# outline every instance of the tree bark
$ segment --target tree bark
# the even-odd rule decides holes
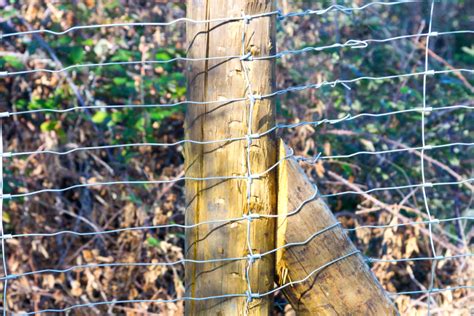
[[[241,61],[237,59],[225,60],[192,61],[188,63],[188,99],[195,101],[223,101],[219,104],[188,105],[185,120],[185,139],[206,141],[245,136],[248,132],[250,101],[225,102],[230,99],[247,97],[249,93]],[[242,34],[245,22],[241,21],[210,23],[187,24],[188,57],[195,58],[232,55],[241,55],[250,51],[255,55],[268,55],[274,53],[275,30],[274,25],[275,16],[250,19],[245,36],[245,47],[242,48]],[[229,294],[245,294],[249,281],[253,293],[262,293],[273,289],[275,270],[274,255],[267,255],[255,261],[251,266],[248,281],[245,273],[247,260],[206,263],[187,264],[185,271],[186,297],[205,297]],[[186,181],[186,224],[191,225],[207,221],[238,218],[248,213],[247,198],[248,179],[226,179],[224,180]],[[185,255],[187,259],[201,260],[246,257],[249,253],[247,246],[247,219],[230,223],[205,224],[186,230]],[[230,141],[204,145],[186,143],[184,152],[186,176],[199,178],[215,176],[246,176],[248,168],[246,158],[247,139],[237,141]],[[229,1],[207,0],[188,0],[187,17],[200,20],[256,14],[273,10],[273,0],[237,0]],[[260,214],[276,214],[276,172],[272,171],[251,182],[250,212]],[[238,297],[193,301],[186,301],[185,306],[186,315],[241,315],[245,313],[247,297]],[[263,172],[275,164],[277,155],[276,142],[272,134],[253,140],[250,148],[251,174],[258,174]],[[253,89],[250,93],[259,95],[270,93],[274,88],[274,62],[268,60],[245,62],[249,69],[249,79]],[[251,220],[250,243],[254,253],[259,254],[275,248],[275,219],[260,218]],[[272,99],[256,100],[251,121],[252,134],[268,130],[275,125],[275,107]],[[249,315],[268,315],[271,309],[271,296],[252,300],[249,306]]]
[[[320,198],[314,198],[315,190],[303,171],[294,159],[287,159],[279,166],[278,183],[278,208],[277,247],[289,243],[299,243],[308,240],[308,244],[285,248],[277,253],[276,266],[278,283],[281,285],[293,281],[302,280],[315,271],[305,282],[286,287],[283,291],[285,295],[298,315],[398,315],[397,310],[359,253],[355,253],[356,249],[324,201]],[[280,141],[280,158],[287,155],[287,147]],[[334,260],[334,264],[326,265]],[[320,267],[324,268],[317,272]]]

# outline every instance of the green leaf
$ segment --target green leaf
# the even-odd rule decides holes
[[[108,117],[108,113],[104,111],[99,111],[95,113],[92,118],[92,121],[97,124],[103,123]]]
[[[142,117],[138,119],[135,124],[135,128],[140,131],[143,132],[145,131],[145,119],[146,118]]]
[[[408,94],[410,92],[410,88],[406,86],[402,86],[404,87],[401,87],[400,92],[402,94]]]
[[[160,121],[174,113],[177,110],[173,109],[158,109],[154,111],[153,110],[150,114],[150,117],[151,119],[156,121]]]
[[[3,216],[2,220],[6,223],[10,223],[11,221],[11,219],[9,213],[4,211],[2,214],[2,218]]]
[[[121,6],[121,4],[119,0],[109,0],[104,3],[104,7],[109,10],[112,10],[116,8]]]
[[[113,58],[112,56],[111,61],[129,61],[133,56],[133,52],[127,50],[121,49],[120,49],[115,52]]]
[[[153,237],[148,237],[147,242],[150,245],[148,246],[155,247],[159,247],[160,243],[161,242],[157,239]]]
[[[344,171],[347,175],[352,175],[352,168],[347,164],[343,164],[345,163],[341,164],[341,166]]]
[[[162,51],[163,52],[158,52],[155,56],[157,60],[167,61],[173,58],[166,52]]]
[[[49,120],[51,121],[46,121],[41,124],[40,127],[41,131],[43,132],[47,132],[52,131],[56,129],[58,124],[57,125],[58,121],[54,120]]]
[[[23,64],[21,60],[18,58],[14,56],[4,56],[3,58],[7,64],[8,64],[12,67],[16,69],[21,69],[23,68]]]
[[[94,40],[92,39],[83,39],[81,44],[84,46],[90,46],[94,45]]]
[[[118,78],[114,78],[113,81],[116,85],[122,85],[126,83],[129,79],[125,77],[116,77]]]
[[[72,37],[68,36],[62,36],[64,37],[60,37],[54,42],[57,44],[61,46],[67,46],[72,43],[73,39]]]
[[[453,157],[448,161],[454,166],[459,167],[460,165],[460,161],[457,157]]]
[[[0,12],[0,17],[1,17],[5,20],[7,20],[15,16],[21,14],[12,6],[6,6],[5,8],[4,6]]]
[[[121,112],[117,111],[112,113],[112,117],[111,118],[114,123],[118,123],[122,121],[124,118],[124,114]]]
[[[28,103],[26,99],[20,99],[15,102],[15,107],[21,110],[26,108],[26,107]]]
[[[72,47],[70,52],[69,54],[70,58],[73,63],[81,63],[83,59],[84,55],[84,51],[82,47]]]
[[[187,90],[186,89],[185,85],[184,87],[178,87],[176,90],[176,95],[179,97],[181,97],[185,95]]]

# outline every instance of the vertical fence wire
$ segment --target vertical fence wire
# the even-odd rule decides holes
[[[422,187],[421,187],[425,209],[430,222],[428,225],[430,245],[432,253],[434,259],[437,257],[435,246],[433,239],[432,224],[432,216],[426,191],[427,183],[425,173],[425,148],[426,144],[425,125],[425,118],[427,106],[427,75],[429,68],[429,45],[430,35],[432,30],[434,7],[435,0],[432,0],[429,13],[428,35],[426,39],[424,67],[425,74],[423,76],[422,101],[423,110],[421,114],[421,134],[422,146],[420,158],[420,163],[422,182]],[[428,315],[431,315],[431,293],[433,292],[437,260],[433,260],[431,264],[430,282],[429,284],[427,305],[428,309]]]
[[[3,315],[5,316],[7,313],[7,298],[8,276],[7,258],[6,251],[6,244],[5,246],[6,240],[4,231],[3,220],[3,208],[4,194],[3,189],[4,185],[3,168],[3,124],[2,120],[0,118],[0,232],[1,242],[2,260],[4,273],[3,290]]]
[[[253,112],[255,104],[255,99],[253,96],[253,92],[249,73],[249,69],[246,64],[246,58],[241,58],[241,66],[243,71],[249,103],[247,122],[246,144],[245,157],[247,170],[246,179],[247,183],[246,184],[247,222],[246,221],[247,227],[246,239],[248,255],[248,259],[246,262],[246,268],[245,277],[247,284],[247,292],[246,290],[247,299],[245,303],[245,315],[249,315],[250,305],[253,299],[253,295],[251,277],[251,270],[255,259],[252,247],[251,234],[252,215],[253,215],[251,204],[252,190],[252,169],[251,160],[252,132]],[[245,12],[241,12],[243,16],[242,25],[241,55],[246,57],[246,44],[245,46],[246,34],[250,21]],[[250,52],[247,56],[251,57]]]

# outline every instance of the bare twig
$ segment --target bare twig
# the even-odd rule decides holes
[[[379,206],[390,213],[398,216],[402,223],[408,223],[412,221],[405,216],[394,211],[394,206],[385,203],[379,200],[371,195],[366,193],[362,190],[356,185],[346,180],[346,179],[331,171],[327,171],[330,177],[344,183],[348,187],[353,190],[357,192],[361,195],[375,204]],[[457,247],[447,242],[438,236],[434,235],[433,240],[437,242],[441,246],[446,249],[450,250],[456,254],[461,254],[464,252]],[[420,232],[427,236],[431,235],[430,234],[429,230],[420,226]]]

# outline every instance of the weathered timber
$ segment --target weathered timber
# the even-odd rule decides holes
[[[247,186],[249,181],[245,179],[186,181],[186,225],[214,220],[238,218],[248,213],[247,200]],[[198,101],[211,101],[245,97],[249,94],[240,59],[194,62],[187,63],[188,99]],[[203,141],[245,136],[248,131],[249,101],[204,105],[187,105],[185,122],[185,138]],[[189,259],[204,260],[247,256],[247,220],[224,224],[205,224],[186,230],[185,256]],[[247,140],[200,145],[187,143],[184,150],[186,177],[231,176],[245,176],[247,172],[246,153]],[[229,294],[244,294],[247,290],[245,271],[247,260],[186,264],[185,283],[187,297],[205,297]],[[242,33],[244,29],[244,21],[187,24],[188,58],[233,55],[242,55]],[[203,20],[233,16],[250,15],[274,10],[274,1],[247,0],[220,1],[216,0],[187,0],[187,16],[192,19]],[[244,53],[251,52],[254,56],[274,54],[274,16],[250,20],[246,30]],[[276,214],[276,170],[251,181],[251,213]],[[185,302],[186,315],[241,315],[245,313],[247,297],[228,298]],[[273,134],[251,141],[251,174],[262,173],[276,163],[277,145]],[[249,277],[252,293],[263,293],[273,288],[275,273],[274,255],[268,255],[253,262]],[[274,87],[274,61],[267,60],[247,62],[253,95],[270,93]],[[250,242],[254,253],[262,253],[275,247],[275,219],[256,219],[251,222]],[[252,133],[264,132],[275,125],[275,107],[272,99],[256,100],[252,118]],[[268,315],[272,307],[271,295],[251,301],[249,315]]]
[[[285,248],[277,253],[276,266],[278,283],[281,285],[290,282],[304,279],[312,272],[334,260],[357,250],[337,221],[325,202],[320,198],[310,199],[314,195],[315,189],[295,159],[288,159],[279,166],[278,177],[278,204],[277,247],[289,243],[304,242],[317,232],[325,231],[312,239],[305,245]],[[390,299],[364,261],[360,254],[353,254],[326,267],[313,275],[305,282],[286,287],[283,292],[298,315],[397,315],[397,311]],[[280,159],[288,154],[288,148],[280,141]],[[333,225],[333,229],[324,230]]]

